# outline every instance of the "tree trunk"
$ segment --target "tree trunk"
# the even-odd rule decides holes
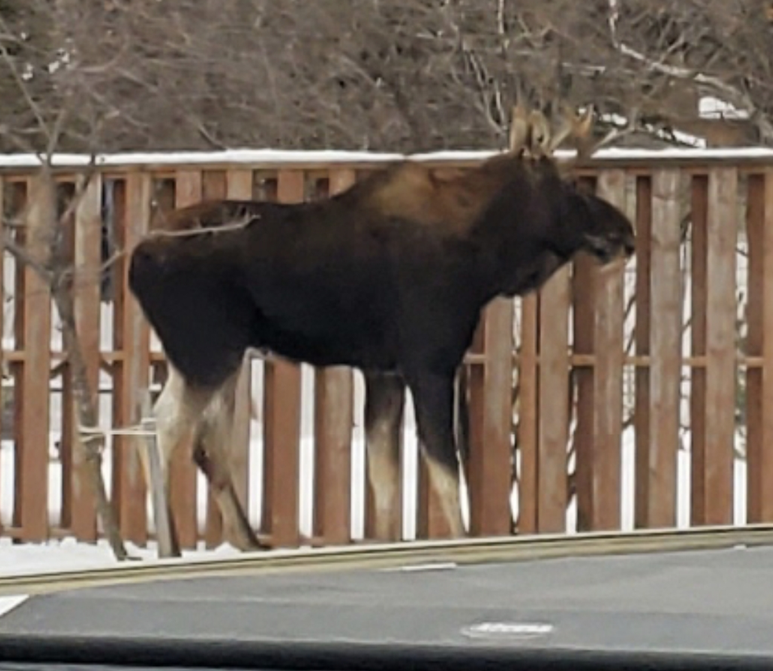
[[[70,377],[74,396],[79,426],[92,428],[98,425],[96,394],[90,387],[87,368],[78,336],[72,295],[69,287],[60,281],[54,281],[52,289],[52,295],[62,323],[63,342],[68,359],[67,373]],[[105,443],[104,436],[98,433],[84,435],[78,432],[78,446],[83,450],[88,480],[96,500],[96,508],[106,537],[116,558],[121,561],[129,558],[122,539],[115,514],[107,494],[101,471],[102,458],[101,453]]]

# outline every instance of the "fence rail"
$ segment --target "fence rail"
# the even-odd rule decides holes
[[[603,271],[586,257],[558,272],[538,294],[514,301],[498,299],[487,309],[467,359],[471,411],[470,456],[466,474],[472,535],[556,533],[773,521],[773,415],[763,410],[773,406],[773,156],[688,154],[667,156],[611,156],[583,171],[584,182],[625,209],[636,223],[639,244],[635,260],[623,271]],[[74,263],[76,316],[93,382],[100,385],[100,422],[105,429],[137,423],[139,394],[163,380],[165,359],[125,284],[126,256],[115,253],[132,247],[160,212],[207,197],[269,198],[291,203],[340,191],[380,165],[378,161],[226,162],[100,166],[74,216],[64,227]],[[362,381],[348,369],[316,370],[274,359],[246,361],[240,382],[232,465],[237,490],[256,526],[277,546],[348,543],[371,532],[362,445]],[[92,541],[99,535],[94,507],[82,477],[65,358],[47,286],[6,248],[1,260],[6,301],[0,318],[5,371],[0,462],[0,534],[29,542],[64,535]],[[117,435],[106,454],[105,471],[124,538],[141,545],[153,536],[146,494],[131,439]],[[222,542],[220,517],[190,459],[181,450],[173,465],[172,502],[183,547]],[[409,411],[404,436],[403,528],[407,536],[430,538],[445,534],[438,504],[428,493],[426,473],[417,465],[413,418]],[[36,175],[32,167],[0,167],[3,209],[10,237],[19,246],[35,245]],[[56,170],[62,210],[82,169],[64,166]],[[479,159],[443,159],[464,168]]]

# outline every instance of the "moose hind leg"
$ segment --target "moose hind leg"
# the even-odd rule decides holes
[[[211,493],[215,498],[222,515],[225,536],[234,546],[243,551],[255,550],[262,547],[250,524],[247,516],[236,494],[233,484],[229,465],[228,452],[231,443],[235,403],[235,395],[238,373],[230,378],[211,401],[204,414],[194,442],[193,459],[207,479]]]
[[[161,471],[161,481],[171,529],[171,556],[180,556],[179,542],[169,500],[170,492],[170,465],[173,454],[198,425],[202,414],[212,396],[211,392],[190,388],[180,373],[169,364],[167,381],[153,408],[153,412],[156,422],[157,448]],[[148,455],[145,449],[141,449],[140,454],[146,482],[149,489],[153,486]]]
[[[400,442],[400,431],[404,407],[405,391],[405,382],[399,376],[373,373],[365,373],[365,423],[368,477],[372,489],[375,511],[375,536],[379,541],[398,541],[401,530],[397,528],[396,520],[400,520],[399,509],[401,504],[400,495],[400,471],[399,464]]]
[[[461,512],[460,495],[459,464],[454,437],[454,374],[446,375],[422,371],[409,380],[415,406],[418,431],[431,485],[439,497],[452,537],[458,538],[466,535]]]

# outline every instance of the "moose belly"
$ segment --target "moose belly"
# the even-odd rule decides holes
[[[288,359],[320,367],[342,365],[374,370],[393,371],[396,366],[396,355],[389,329],[362,313],[358,314],[338,308],[323,315],[314,310],[301,314],[286,313],[269,317],[261,315],[252,343],[253,347],[267,350]]]

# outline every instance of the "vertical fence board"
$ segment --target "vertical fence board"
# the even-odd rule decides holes
[[[14,481],[12,525],[20,529],[23,503],[21,494],[23,431],[24,361],[13,362],[12,368],[14,389],[13,421],[14,457]],[[15,349],[23,351],[25,347],[24,340],[24,298],[26,291],[26,273],[23,262],[15,254],[14,263],[14,321],[13,325]],[[24,246],[27,237],[25,223],[26,209],[29,198],[27,180],[17,184],[12,193],[13,198],[9,206],[12,216],[19,226],[12,233],[14,242],[18,245]]]
[[[763,356],[764,349],[765,285],[765,173],[748,175],[746,221],[748,248],[748,277],[747,334],[745,356]],[[764,466],[766,458],[763,441],[765,412],[762,403],[764,376],[764,358],[762,368],[746,368],[746,391],[745,395],[747,428],[746,435],[747,477],[747,509],[749,522],[759,522],[763,520],[764,482]]]
[[[228,185],[228,176],[226,171],[218,170],[203,170],[201,177],[201,182],[202,186],[201,193],[201,198],[207,200],[219,200],[227,197]]]
[[[537,479],[538,421],[538,378],[537,371],[538,317],[538,294],[532,294],[521,299],[521,346],[519,354],[518,377],[518,427],[517,440],[519,461],[518,478],[518,524],[517,529],[519,534],[528,534],[537,532],[537,499],[538,483]]]
[[[678,170],[662,170],[655,173],[652,179],[652,205],[650,277],[650,304],[652,313],[658,317],[650,321],[649,424],[646,472],[639,474],[640,478],[647,481],[645,525],[651,527],[670,527],[676,525],[677,467],[679,432],[681,362],[681,332],[682,318],[680,256],[680,214],[679,191],[681,176]]]
[[[17,498],[22,541],[40,542],[48,538],[48,462],[49,440],[49,378],[51,363],[50,341],[51,337],[51,312],[50,289],[47,283],[33,267],[26,265],[23,269],[23,303],[21,307],[22,342],[25,354],[18,399],[21,430],[17,447]],[[45,176],[28,179],[28,205],[24,243],[26,250],[33,259],[43,260],[48,257],[49,249],[48,238],[52,233],[49,228],[55,220],[55,203]]]
[[[592,530],[594,500],[594,490],[593,485],[595,456],[594,435],[594,403],[595,391],[594,385],[595,369],[589,366],[575,368],[574,373],[577,387],[576,422],[574,441],[576,464],[577,532]],[[594,340],[595,282],[593,260],[584,254],[575,260],[573,276],[573,351],[579,355],[592,355],[594,351]]]
[[[234,425],[229,448],[231,474],[237,498],[246,513],[249,505],[249,474],[251,466],[250,451],[251,434],[250,429],[252,413],[252,397],[251,358],[248,353],[237,381],[234,417]],[[234,199],[251,199],[253,187],[253,171],[249,169],[233,169],[226,172],[226,197]]]
[[[762,356],[762,367],[748,369],[746,393],[747,416],[747,518],[750,523],[773,522],[773,413],[769,411],[773,406],[773,226],[770,216],[773,212],[773,171],[767,170],[761,174],[749,175],[747,219],[749,265],[748,292],[748,335],[746,356]]]
[[[124,354],[117,367],[117,374],[114,378],[117,391],[117,399],[114,410],[114,422],[119,427],[136,425],[141,421],[140,394],[149,387],[150,364],[149,349],[150,328],[139,305],[129,290],[127,273],[130,253],[149,228],[152,186],[150,177],[147,173],[131,172],[120,186],[116,200],[117,233],[121,246],[126,253],[118,261],[121,300],[116,302],[115,331],[116,345]],[[146,505],[147,489],[137,449],[145,449],[142,438],[116,436],[114,441],[113,460],[113,499],[116,503],[118,520],[123,538],[143,546],[147,540],[147,520]]]
[[[704,175],[695,175],[692,180],[691,209],[692,219],[691,242],[691,352],[693,357],[706,355],[707,285],[707,241],[708,219],[708,177]],[[706,489],[705,476],[706,442],[706,368],[693,366],[690,373],[691,504],[691,525],[706,523],[705,495]]]
[[[636,178],[636,232],[637,236],[636,255],[636,317],[634,337],[636,356],[648,356],[650,351],[651,301],[650,297],[651,267],[651,240],[653,206],[652,202],[653,190],[652,180],[650,176]],[[634,430],[635,436],[634,525],[638,528],[647,528],[650,523],[650,486],[651,482],[650,461],[650,371],[649,366],[637,366],[635,373],[635,391]]]
[[[73,491],[77,483],[74,474],[74,470],[80,460],[80,452],[77,433],[74,429],[77,424],[77,416],[68,362],[65,360],[60,366],[56,366],[56,373],[52,372],[49,384],[53,387],[56,379],[61,383],[60,407],[62,411],[57,421],[53,421],[50,430],[60,429],[60,436],[58,448],[60,465],[61,503],[59,522],[61,527],[73,531]],[[76,191],[74,182],[66,181],[57,184],[58,199],[57,208],[58,223],[61,236],[59,251],[72,265],[75,272],[75,213],[64,216]],[[73,277],[74,284],[78,279]]]
[[[713,169],[709,176],[709,201],[707,239],[707,287],[706,348],[708,356],[706,370],[706,456],[704,467],[706,524],[731,523],[733,518],[733,462],[736,380],[735,376],[736,264],[737,218],[737,169]]]
[[[513,300],[499,297],[486,308],[483,326],[483,349],[485,353],[482,416],[471,418],[473,422],[481,422],[480,431],[471,431],[471,436],[478,438],[470,444],[469,471],[470,533],[488,536],[510,534],[512,527],[510,504],[512,446],[511,441],[512,405]]]
[[[48,384],[53,388],[57,380],[60,384],[61,394],[59,398],[61,411],[59,417],[52,421],[50,431],[60,430],[58,449],[60,465],[61,503],[59,521],[61,527],[72,531],[72,503],[75,480],[73,472],[76,467],[75,461],[80,459],[77,433],[74,429],[77,423],[68,363],[66,358],[62,363],[53,367]],[[65,217],[76,191],[75,182],[68,179],[56,182],[57,200],[56,210],[58,232],[61,237],[58,242],[58,252],[61,256],[62,262],[72,264],[71,270],[75,272],[75,213],[71,212]],[[53,300],[52,309],[54,315],[59,315]],[[65,349],[62,338],[58,349]]]
[[[170,502],[181,549],[195,548],[198,538],[197,491],[197,470],[192,458],[192,436],[187,436],[175,450],[171,461]],[[176,172],[175,197],[175,207],[182,207],[199,202],[202,196],[202,173],[197,170],[184,170]]]
[[[594,382],[594,430],[593,517],[592,522],[594,530],[614,530],[620,528],[621,503],[621,445],[622,423],[622,381],[624,346],[623,342],[624,280],[623,264],[618,262],[611,266],[598,270],[595,276],[596,302],[596,315],[594,332],[596,359]],[[609,170],[600,175],[597,186],[600,195],[623,209],[625,201],[625,173],[620,170]]]
[[[77,332],[82,350],[93,399],[99,415],[100,325],[101,223],[102,178],[96,173],[86,186],[80,198],[75,211],[73,297]],[[84,448],[79,439],[73,436],[74,456],[74,469],[70,474],[72,489],[72,531],[79,540],[92,541],[97,539],[95,495],[89,483]],[[77,410],[74,403],[63,407],[63,412],[71,413],[77,418]],[[75,420],[73,430],[78,432],[78,424]]]
[[[538,531],[556,533],[564,531],[566,527],[567,483],[567,447],[569,423],[569,405],[568,314],[570,302],[570,268],[566,266],[555,273],[540,291],[539,378],[539,407],[546,410],[539,414],[537,513]]]
[[[4,343],[5,325],[6,288],[5,281],[5,234],[0,237],[0,374],[4,376],[10,371],[6,359]],[[8,212],[7,194],[4,180],[0,177],[0,223],[5,233],[7,224],[6,219]],[[5,433],[4,425],[5,409],[5,395],[0,385],[0,436]],[[4,477],[2,464],[0,464],[0,502],[4,497],[3,482],[9,482]],[[3,531],[2,517],[3,511],[0,506],[0,535]]]
[[[349,543],[351,533],[351,443],[354,418],[353,397],[353,374],[350,368],[334,367],[315,370],[315,403],[314,418],[315,422],[314,495],[314,536],[322,540],[325,545]],[[356,175],[352,169],[339,169],[330,171],[330,195],[341,192],[355,183]]]
[[[594,407],[595,389],[594,385],[595,369],[593,365],[574,367],[573,374],[577,390],[576,413],[576,424],[574,434],[577,528],[578,532],[592,530],[594,497],[593,480],[595,452],[594,441]],[[589,255],[581,254],[574,260],[572,275],[572,294],[573,308],[572,312],[573,352],[578,355],[593,356],[595,349],[595,331],[594,327],[596,306],[595,263]],[[586,177],[580,180],[579,184],[584,190],[591,191],[595,190],[595,179]]]
[[[264,390],[264,429],[265,479],[263,515],[263,531],[271,537],[271,544],[275,547],[297,546],[299,539],[299,477],[301,378],[300,366],[285,360],[278,359],[266,362]],[[279,172],[277,196],[281,203],[302,202],[305,193],[304,174],[301,170],[284,170]]]

